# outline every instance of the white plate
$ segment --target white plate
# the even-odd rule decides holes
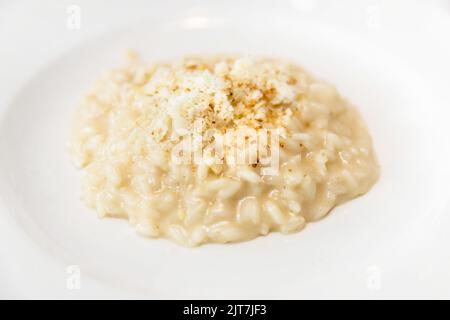
[[[347,1],[343,2],[303,0],[280,2],[196,1],[191,4],[180,0],[168,4],[110,1],[107,6],[95,1],[81,1],[74,7],[67,1],[16,2],[0,5],[0,15],[2,47],[0,63],[0,113],[0,297],[81,298],[336,298],[450,297],[449,207],[450,151],[449,105],[450,43],[450,7],[446,1]],[[65,151],[71,117],[78,102],[101,72],[119,63],[126,48],[135,48],[148,60],[165,59],[191,53],[251,53],[292,58],[318,76],[330,81],[361,110],[372,134],[381,165],[381,179],[368,194],[337,208],[323,221],[309,225],[303,232],[288,236],[275,234],[249,242],[230,245],[208,245],[193,249],[182,248],[166,240],[150,240],[139,237],[123,220],[100,220],[79,201],[79,173],[72,167]],[[78,12],[80,16],[80,29],[76,29]]]

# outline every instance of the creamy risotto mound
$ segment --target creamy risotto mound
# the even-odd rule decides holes
[[[127,219],[137,232],[147,237],[168,237],[187,247],[209,242],[232,242],[248,240],[275,230],[285,234],[301,230],[307,222],[321,219],[335,206],[367,192],[377,179],[379,170],[367,129],[358,113],[331,85],[318,80],[296,65],[280,60],[249,57],[188,57],[169,63],[143,64],[134,55],[125,66],[107,73],[100,79],[79,108],[70,148],[75,162],[83,171],[83,201],[102,217],[118,217]]]

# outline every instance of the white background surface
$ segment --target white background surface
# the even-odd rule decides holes
[[[0,298],[365,298],[450,297],[449,207],[450,113],[450,1],[348,1],[298,0],[291,1],[160,1],[56,1],[0,1]],[[73,110],[83,94],[102,71],[121,62],[122,53],[129,47],[137,48],[149,61],[191,53],[229,52],[250,53],[288,57],[303,65],[318,76],[331,82],[360,109],[372,133],[382,168],[381,179],[369,194],[335,209],[324,221],[309,225],[303,232],[289,236],[272,235],[250,242],[232,245],[209,245],[194,249],[181,248],[165,240],[148,240],[138,237],[124,221],[100,220],[79,202],[79,173],[72,168],[64,149]],[[81,271],[81,289],[72,291],[66,287],[69,265],[78,265]],[[73,30],[67,27],[67,9],[72,3],[81,9],[81,29]]]

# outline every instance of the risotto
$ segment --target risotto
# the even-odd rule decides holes
[[[316,79],[300,67],[281,60],[250,57],[188,57],[168,63],[144,64],[131,54],[129,61],[122,67],[107,73],[100,79],[79,108],[70,148],[74,161],[83,171],[83,199],[87,206],[95,209],[100,217],[118,217],[127,219],[139,234],[149,237],[166,237],[188,247],[210,242],[224,243],[248,240],[275,230],[285,234],[301,230],[307,222],[321,219],[335,206],[367,192],[377,179],[379,171],[370,136],[359,114],[331,85]]]

